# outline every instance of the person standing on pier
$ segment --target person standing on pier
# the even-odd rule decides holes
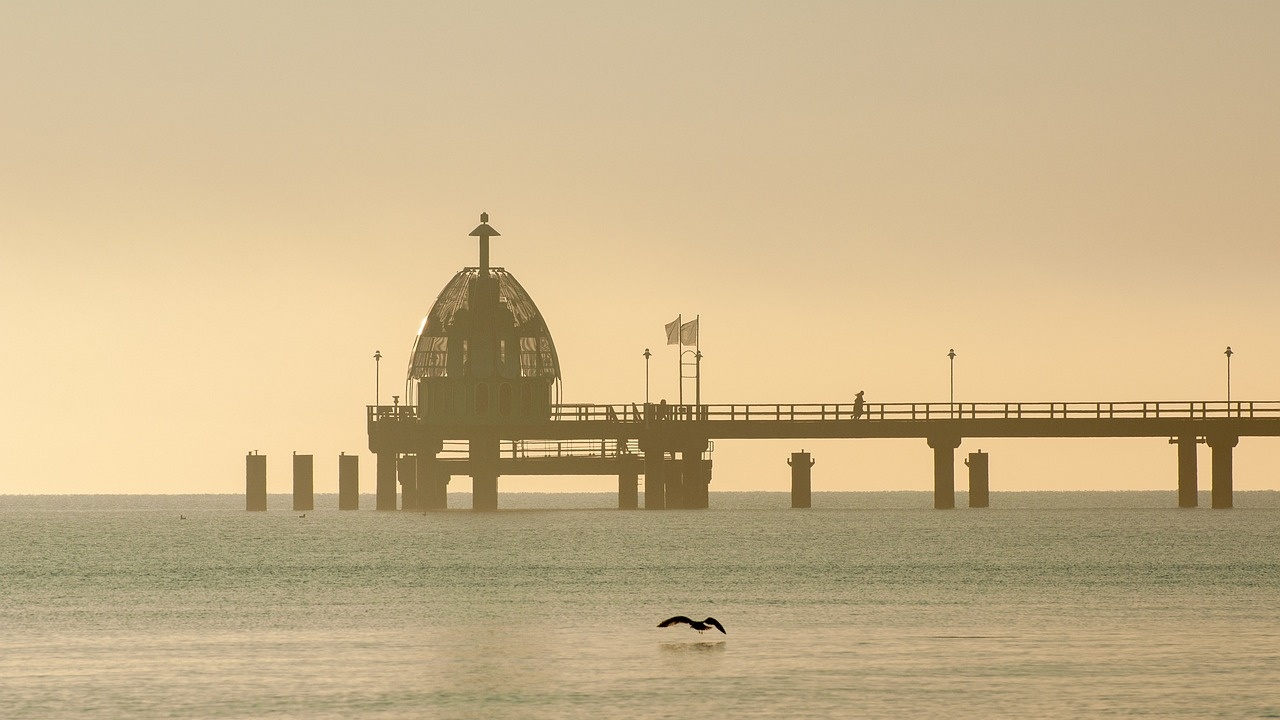
[[[859,391],[856,395],[853,407],[852,419],[860,419],[864,412],[864,391]]]

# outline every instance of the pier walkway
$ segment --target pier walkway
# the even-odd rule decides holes
[[[857,407],[852,403],[773,403],[680,405],[649,404],[553,404],[549,421],[472,424],[456,418],[443,423],[419,417],[414,406],[369,406],[368,413],[370,448],[377,453],[412,448],[420,458],[438,460],[441,468],[468,462],[457,440],[504,446],[501,474],[590,474],[615,471],[631,476],[637,466],[644,468],[647,506],[666,506],[655,494],[658,476],[666,465],[669,487],[681,485],[669,470],[677,454],[691,461],[682,467],[699,479],[684,489],[687,507],[705,506],[705,478],[699,477],[712,439],[923,438],[934,451],[935,507],[954,507],[954,452],[964,438],[1126,438],[1163,437],[1179,447],[1179,505],[1189,507],[1197,505],[1196,443],[1206,443],[1212,450],[1212,506],[1220,509],[1232,506],[1232,451],[1241,437],[1280,437],[1280,401],[1109,401],[1093,402],[870,403]],[[662,466],[645,462],[644,457],[663,459]]]

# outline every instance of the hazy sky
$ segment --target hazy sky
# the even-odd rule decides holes
[[[336,492],[336,454],[362,452],[362,489],[374,489],[363,407],[374,400],[374,349],[381,350],[384,399],[400,389],[416,326],[454,271],[477,262],[471,231],[483,209],[503,236],[493,241],[493,263],[510,269],[540,305],[559,348],[567,402],[642,402],[645,347],[652,348],[652,397],[676,398],[676,357],[661,328],[678,314],[702,316],[703,402],[848,402],[860,388],[871,402],[947,401],[949,348],[955,348],[956,401],[1224,400],[1226,346],[1231,344],[1233,399],[1280,400],[1280,2],[465,2],[0,2],[0,6],[0,383],[0,493],[244,492],[244,453],[268,453],[270,491],[288,492],[291,451],[316,454],[318,492]],[[990,451],[992,489],[1176,489],[1176,451],[1162,439],[1140,440],[966,440],[957,453]],[[815,453],[814,490],[930,489],[932,456],[924,441],[717,442],[712,491],[790,488],[786,454],[802,447]],[[1280,488],[1280,441],[1244,438],[1236,450],[1236,489]],[[612,477],[565,479],[503,478],[500,490],[615,490]],[[1201,448],[1201,488],[1208,488],[1208,450]]]

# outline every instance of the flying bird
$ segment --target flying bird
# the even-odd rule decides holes
[[[659,623],[657,627],[663,628],[679,624],[687,624],[700,633],[713,627],[722,633],[727,635],[727,632],[718,620],[709,616],[704,621],[697,621],[685,616],[674,616]]]

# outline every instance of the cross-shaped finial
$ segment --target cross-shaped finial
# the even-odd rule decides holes
[[[480,266],[482,274],[487,276],[489,267],[489,238],[501,235],[494,229],[488,225],[488,212],[482,212],[480,216],[481,224],[474,229],[469,235],[480,238]]]

